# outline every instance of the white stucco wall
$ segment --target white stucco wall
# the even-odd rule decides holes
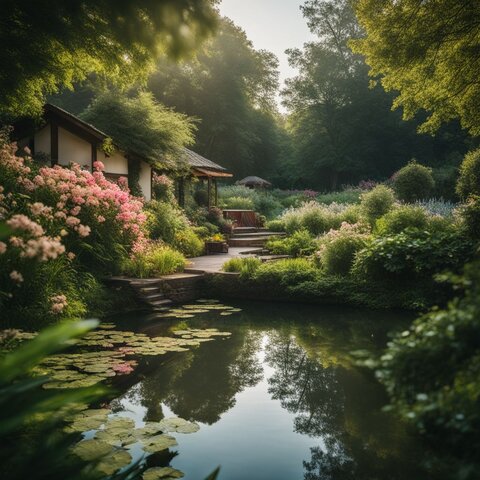
[[[140,175],[139,182],[143,195],[147,201],[150,201],[152,196],[151,187],[151,174],[152,170],[150,165],[142,160],[140,166]]]
[[[59,127],[58,130],[58,164],[67,166],[71,163],[76,163],[90,170],[92,156],[91,143],[82,139],[66,130]]]
[[[128,161],[124,155],[120,152],[116,152],[111,156],[107,158],[103,152],[97,152],[97,160],[101,160],[105,166],[105,172],[110,173],[128,175]]]
[[[36,132],[34,137],[35,153],[43,153],[47,155],[51,155],[51,144],[50,127],[49,123],[40,130]]]

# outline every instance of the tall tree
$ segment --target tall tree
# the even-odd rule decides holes
[[[208,41],[197,54],[194,60],[175,65],[165,61],[159,64],[156,72],[149,81],[149,87],[158,100],[181,111],[199,119],[196,149],[209,158],[227,167],[240,177],[251,174],[266,175],[272,171],[279,154],[278,138],[280,134],[276,119],[277,114],[276,110],[275,97],[278,87],[278,60],[272,53],[261,50],[255,50],[243,31],[227,19],[222,19],[217,36]]]
[[[117,80],[122,85],[146,74],[162,52],[175,57],[191,49],[211,32],[215,22],[216,14],[212,0],[52,0],[2,0],[0,11],[0,112],[4,116],[39,115],[46,95],[54,93],[62,87],[72,87],[73,83],[83,80],[92,72],[104,77]]]
[[[290,110],[289,124],[297,160],[297,182],[306,186],[335,189],[341,183],[356,182],[363,178],[384,179],[413,157],[417,157],[423,162],[442,163],[454,149],[465,150],[462,136],[443,151],[437,148],[442,139],[416,135],[416,123],[402,121],[400,112],[391,112],[392,95],[388,94],[378,85],[374,88],[369,88],[368,67],[361,56],[352,52],[349,47],[351,41],[360,39],[364,33],[359,26],[350,0],[308,0],[302,8],[309,27],[318,39],[305,45],[303,50],[296,49],[288,51],[291,65],[297,68],[300,74],[287,81],[287,86],[283,93],[285,104]],[[458,128],[452,126],[450,131],[458,136]]]
[[[430,114],[421,127],[422,131],[435,132],[442,123],[459,118],[463,127],[476,136],[480,135],[480,83],[478,79],[480,75],[480,4],[476,1],[440,0],[434,1],[412,0],[356,0],[355,5],[359,21],[366,33],[366,37],[352,42],[354,50],[365,55],[371,68],[370,75],[379,79],[385,90],[399,92],[394,102],[394,107],[403,107],[404,119],[410,119],[423,110]]]

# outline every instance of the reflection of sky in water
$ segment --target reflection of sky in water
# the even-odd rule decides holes
[[[155,366],[145,373],[145,379],[132,387],[119,399],[120,415],[134,419],[137,427],[143,427],[145,418],[156,422],[162,417],[178,416],[198,422],[201,430],[193,434],[172,434],[179,444],[170,451],[179,453],[169,462],[172,467],[184,472],[186,480],[202,480],[217,467],[221,466],[219,480],[372,480],[424,479],[418,471],[418,460],[411,452],[419,447],[413,444],[396,421],[380,413],[384,400],[383,391],[373,379],[352,367],[345,352],[372,346],[373,333],[383,335],[374,314],[366,321],[350,322],[343,311],[341,317],[333,312],[330,319],[323,308],[322,325],[318,321],[319,310],[300,309],[281,306],[277,312],[259,310],[244,312],[233,320],[210,320],[207,325],[234,332],[230,339],[205,343],[192,351],[178,354],[170,363]],[[142,457],[142,449],[135,445],[130,451],[135,461]],[[275,318],[275,325],[262,323],[265,318]],[[356,313],[351,315],[353,320],[359,319]]]
[[[265,352],[269,336],[263,335],[260,348],[255,355],[262,365],[264,377],[256,386],[247,388],[235,396],[235,406],[221,416],[221,420],[212,425],[200,423],[200,431],[194,434],[172,434],[176,438],[179,445],[171,450],[178,450],[179,455],[172,460],[171,466],[185,473],[185,478],[190,480],[203,479],[221,464],[220,479],[237,480],[254,479],[303,478],[302,461],[310,456],[310,448],[313,444],[324,447],[320,438],[313,443],[310,437],[293,432],[293,422],[294,416],[282,408],[279,400],[272,400],[268,390],[268,379],[276,370],[264,362]],[[137,428],[143,426],[146,409],[138,403],[138,394],[135,394],[136,385],[129,392],[128,398],[123,398],[121,403],[125,411],[120,415],[135,419]],[[136,447],[129,451],[137,461],[142,455],[142,448]],[[167,418],[176,415],[167,405],[162,403],[162,410]]]

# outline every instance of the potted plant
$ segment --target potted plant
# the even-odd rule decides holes
[[[228,243],[223,235],[218,233],[207,239],[205,243],[206,255],[221,253],[228,253]]]

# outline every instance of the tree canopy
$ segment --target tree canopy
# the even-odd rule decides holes
[[[278,60],[272,53],[262,50],[255,50],[244,32],[227,19],[222,19],[216,36],[204,44],[193,60],[174,65],[166,60],[159,63],[156,71],[149,80],[148,86],[158,100],[200,120],[195,148],[198,152],[228,168],[239,177],[254,174],[262,176],[272,172],[279,153],[279,139],[281,133],[276,120],[277,116],[275,98],[278,88]]]
[[[456,125],[447,126],[436,138],[416,134],[417,123],[402,121],[400,112],[391,112],[392,95],[385,92],[380,85],[369,88],[368,68],[362,56],[351,51],[349,46],[352,41],[359,41],[364,34],[358,23],[350,0],[308,0],[302,8],[308,24],[317,39],[306,44],[303,49],[288,50],[290,64],[298,69],[298,76],[288,80],[283,93],[284,103],[290,110],[288,122],[294,149],[294,166],[298,184],[318,188],[335,189],[343,183],[354,183],[363,178],[381,179],[389,176],[413,157],[436,166],[451,161],[452,155],[459,159],[465,151],[464,138]]]
[[[473,135],[480,135],[480,109],[478,100],[480,96],[480,58],[479,54],[480,36],[480,3],[473,1],[443,0],[437,1],[405,0],[356,0],[356,12],[360,23],[365,30],[367,37],[351,42],[355,51],[364,55],[371,68],[370,75],[379,79],[384,89],[399,93],[394,102],[394,107],[402,107],[405,120],[412,119],[418,112],[427,111],[429,115],[421,127],[421,131],[434,132],[444,122],[459,118],[463,127]]]
[[[0,52],[0,113],[5,118],[40,114],[47,95],[57,92],[62,87],[72,88],[73,84],[83,80],[92,72],[102,77],[117,81],[121,86],[146,75],[161,53],[176,57],[190,50],[209,34],[215,26],[216,13],[213,0],[138,0],[134,2],[126,0],[45,0],[27,1],[3,0],[0,12],[0,43],[3,47]]]
[[[83,119],[101,130],[111,137],[116,145],[124,151],[128,153],[140,156],[159,168],[176,166],[178,155],[182,148],[193,143],[195,127],[191,120],[187,116],[173,111],[155,101],[151,93],[143,92],[131,98],[121,94],[110,93],[99,96],[81,115]]]

